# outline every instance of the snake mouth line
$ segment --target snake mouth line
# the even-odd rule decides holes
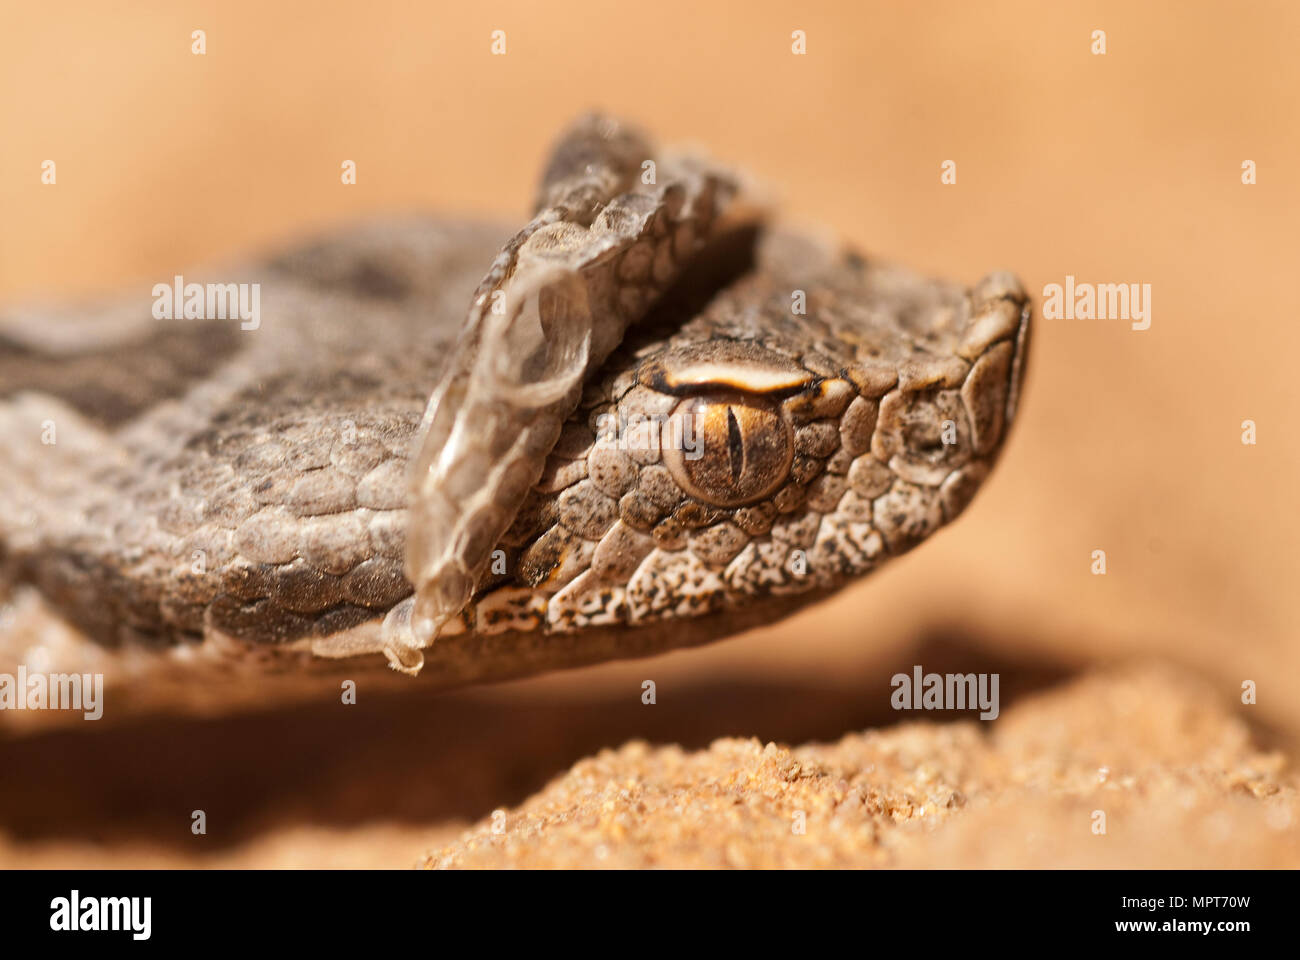
[[[1005,420],[1008,428],[1012,425],[1018,412],[1027,366],[1028,352],[1030,348],[1033,310],[1033,302],[1027,299],[1021,311],[1019,326],[1016,334],[1014,352],[1006,405]]]

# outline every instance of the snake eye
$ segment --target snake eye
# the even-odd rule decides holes
[[[792,429],[774,404],[762,399],[741,394],[688,397],[673,410],[664,437],[663,454],[666,465],[681,488],[695,498],[717,506],[728,507],[753,502],[773,492],[787,477],[793,457]]]

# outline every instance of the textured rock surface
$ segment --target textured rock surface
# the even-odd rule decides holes
[[[848,735],[837,743],[789,747],[725,738],[696,753],[637,742],[587,758],[517,809],[497,812],[423,861],[426,867],[815,867],[1300,866],[1300,812],[1295,779],[1282,754],[1254,747],[1247,725],[1198,681],[1156,667],[1086,677],[1013,707],[997,722],[918,723]],[[1105,834],[1094,833],[1098,810],[1105,814]]]

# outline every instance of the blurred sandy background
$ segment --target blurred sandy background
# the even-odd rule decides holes
[[[1143,333],[1118,320],[1038,320],[1026,397],[1015,433],[995,477],[957,526],[819,610],[712,648],[447,697],[365,698],[345,719],[332,707],[274,710],[225,721],[149,721],[0,740],[0,860],[10,864],[406,864],[498,806],[517,804],[584,755],[634,737],[699,747],[724,734],[801,743],[888,721],[888,676],[913,665],[1004,671],[1003,702],[1100,662],[1153,658],[1181,665],[1265,744],[1292,754],[1300,735],[1300,515],[1295,508],[1300,402],[1295,382],[1300,131],[1300,8],[1280,3],[662,3],[318,4],[314,3],[8,4],[0,18],[0,303],[85,295],[155,279],[373,213],[417,208],[524,221],[543,154],[559,126],[593,105],[634,119],[664,141],[695,140],[775,189],[790,219],[827,230],[873,254],[970,283],[992,268],[1012,268],[1040,303],[1043,285],[1064,280],[1152,284],[1153,324]],[[208,808],[210,836],[190,837],[188,812]],[[1259,683],[1257,706],[1236,703],[1245,679]],[[660,703],[641,706],[640,682],[656,679]],[[342,160],[357,161],[357,186],[339,184]],[[1108,575],[1090,574],[1092,550],[1107,551]],[[807,31],[807,56],[791,55],[792,30]],[[957,162],[958,185],[940,185],[942,161]],[[1241,444],[1241,421],[1257,421],[1258,445]],[[489,54],[494,29],[506,31],[507,55]],[[206,30],[207,55],[191,54],[192,30]],[[57,162],[57,186],[40,184],[45,159]],[[1256,161],[1258,184],[1241,184],[1242,161]],[[1107,55],[1089,52],[1095,29],[1106,31]]]

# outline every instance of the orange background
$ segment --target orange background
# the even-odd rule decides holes
[[[1300,8],[1288,3],[710,3],[658,0],[654,3],[222,3],[9,5],[0,32],[0,302],[66,298],[157,278],[374,213],[419,208],[524,222],[544,152],[560,126],[594,106],[636,120],[663,141],[696,141],[771,187],[788,217],[878,255],[970,283],[995,267],[1015,270],[1039,303],[1044,284],[1065,280],[1152,284],[1152,328],[1134,333],[1125,320],[1038,320],[1023,411],[1001,466],[963,520],[930,543],[821,608],[735,641],[659,660],[602,667],[405,707],[400,716],[464,708],[603,704],[602,721],[619,736],[834,735],[840,714],[803,727],[780,718],[809,714],[808,689],[832,704],[885,697],[885,678],[940,644],[975,663],[1047,664],[1065,671],[1087,661],[1156,656],[1189,665],[1232,699],[1245,678],[1260,684],[1251,719],[1293,744],[1300,733],[1300,514],[1297,510],[1297,224],[1300,220]],[[702,683],[768,696],[764,710],[743,712],[671,692]],[[649,722],[637,696],[643,677],[659,681],[660,716]],[[552,774],[590,747],[586,740],[555,747]],[[506,789],[505,801],[549,774],[543,768]],[[1108,575],[1090,574],[1092,550],[1107,551]],[[358,184],[340,185],[342,160],[357,161]],[[490,55],[492,30],[506,30],[507,55]],[[1241,421],[1257,421],[1258,445],[1241,444]],[[191,54],[191,30],[207,31],[207,55]],[[807,31],[807,56],[791,55],[793,29]],[[956,161],[958,184],[940,185],[942,161]],[[57,161],[57,186],[39,183],[45,159]],[[1242,161],[1257,162],[1258,184],[1241,184]],[[1094,29],[1106,30],[1107,55],[1090,53]]]

